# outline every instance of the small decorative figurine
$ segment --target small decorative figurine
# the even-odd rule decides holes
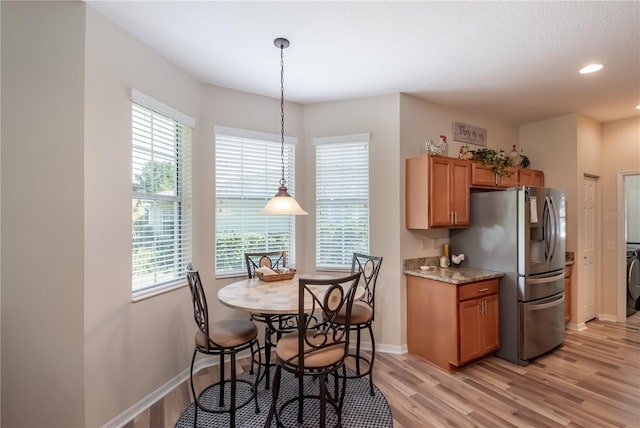
[[[461,146],[459,150],[459,159],[466,159],[466,155],[465,148],[464,146]]]

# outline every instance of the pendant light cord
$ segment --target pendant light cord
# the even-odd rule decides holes
[[[283,53],[284,45],[282,44],[280,45],[281,55],[281,59],[280,63],[281,67],[281,177],[280,184],[283,188],[286,184],[286,181],[284,177],[284,66]]]

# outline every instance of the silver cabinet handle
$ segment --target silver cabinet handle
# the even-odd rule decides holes
[[[483,289],[478,289],[478,292],[484,292],[489,291],[489,288],[481,288]]]

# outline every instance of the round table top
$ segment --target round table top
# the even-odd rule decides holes
[[[245,279],[229,284],[218,291],[218,298],[223,304],[232,308],[258,314],[298,314],[298,283],[299,275],[295,275],[292,279],[279,281],[266,282],[257,278]],[[308,286],[321,300],[326,286]],[[304,274],[300,276],[309,279],[328,279],[334,277],[326,275]],[[312,303],[312,297],[308,295],[305,299],[305,308],[311,309]],[[364,290],[356,290],[356,299],[364,294]]]

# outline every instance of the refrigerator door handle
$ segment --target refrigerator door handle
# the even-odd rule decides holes
[[[542,223],[544,238],[544,245],[545,255],[544,253],[545,262],[549,263],[550,255],[550,224],[549,213],[550,209],[549,204],[549,200],[548,196],[545,196],[543,211],[543,225]]]
[[[558,299],[548,303],[532,305],[527,308],[528,311],[534,311],[546,309],[557,306],[561,305],[564,302],[565,298],[564,294]]]
[[[549,259],[550,261],[554,257],[555,253],[558,234],[558,224],[557,213],[553,199],[552,197],[547,196],[549,207],[549,211],[552,228],[551,226],[551,238],[550,242],[551,248]]]
[[[564,272],[561,273],[553,276],[551,276],[540,278],[526,278],[525,280],[527,284],[539,284],[553,282],[562,279],[564,279]]]

